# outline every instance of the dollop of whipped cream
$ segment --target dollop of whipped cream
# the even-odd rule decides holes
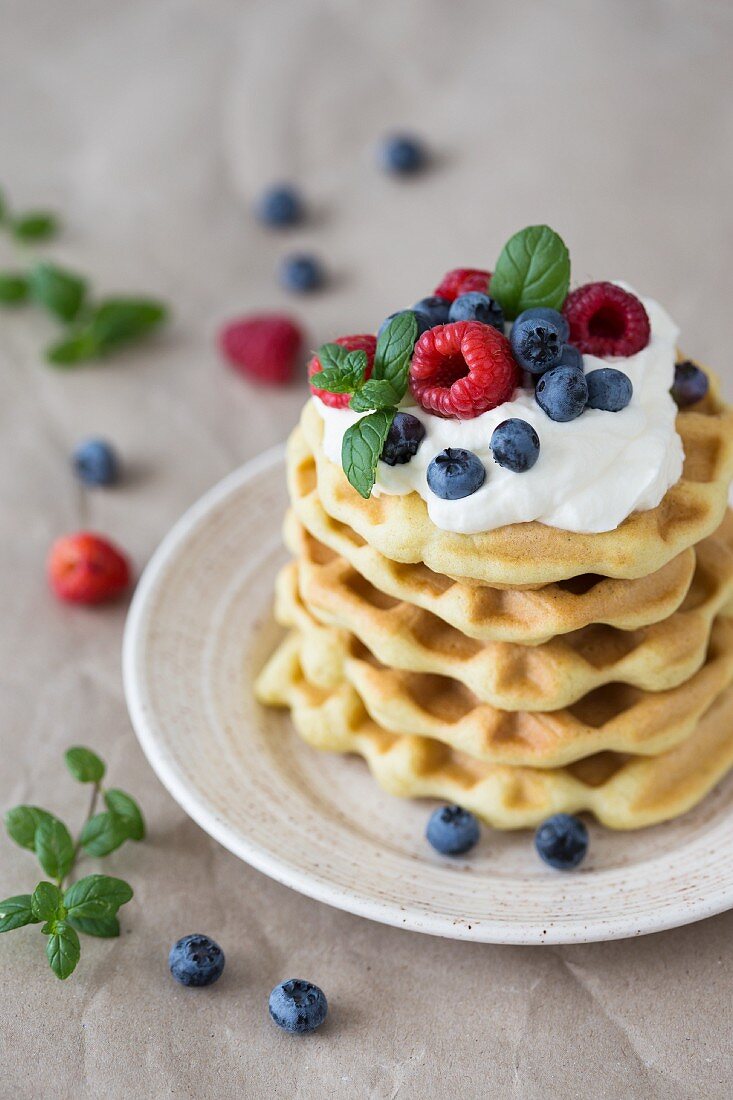
[[[470,534],[492,530],[504,525],[535,520],[552,527],[579,533],[595,533],[616,529],[631,513],[655,508],[668,490],[681,476],[684,457],[682,442],[675,428],[677,408],[669,392],[674,376],[678,329],[664,309],[653,299],[641,299],[649,316],[652,335],[647,346],[633,356],[605,359],[583,355],[585,373],[612,365],[630,377],[634,390],[630,404],[618,413],[587,409],[576,419],[567,423],[552,421],[537,404],[533,392],[518,388],[511,400],[470,420],[444,419],[417,406],[408,391],[400,406],[421,420],[427,432],[418,451],[409,463],[392,467],[380,461],[373,493],[401,495],[416,491],[425,500],[431,520],[441,530]],[[471,449],[483,461],[487,475],[484,484],[472,495],[456,500],[441,500],[429,489],[425,475],[432,459],[446,447]],[[494,461],[489,446],[494,427],[510,417],[518,417],[532,424],[540,439],[540,457],[533,468],[520,474],[501,467]],[[333,409],[312,397],[324,424],[323,450],[329,459],[340,466],[342,438],[347,428],[363,415],[344,409]]]

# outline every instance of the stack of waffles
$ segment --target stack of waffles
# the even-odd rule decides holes
[[[286,542],[294,557],[277,578],[276,616],[289,633],[258,678],[257,695],[264,704],[289,707],[298,733],[315,748],[364,756],[378,782],[397,796],[437,798],[461,804],[498,829],[532,827],[554,812],[589,811],[610,828],[627,829],[650,825],[684,812],[701,799],[733,764],[733,575],[733,516],[725,511],[733,472],[733,413],[720,400],[712,381],[708,396],[676,419],[685,454],[684,474],[654,510],[635,513],[613,532],[579,535],[533,522],[513,525],[471,536],[438,530],[419,494],[360,497],[323,451],[323,426],[313,398],[308,404],[287,448],[291,508],[285,523]]]

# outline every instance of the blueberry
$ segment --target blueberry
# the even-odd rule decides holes
[[[613,368],[601,368],[590,372],[585,376],[588,390],[587,407],[612,412],[617,412],[625,408],[631,400],[633,393],[633,385],[628,376],[621,371]]]
[[[569,870],[578,866],[585,856],[588,848],[588,832],[583,822],[576,817],[562,813],[558,813],[545,820],[538,828],[535,834],[535,847],[541,858],[552,867],[562,870]]]
[[[567,366],[572,367],[582,372],[584,368],[582,353],[575,346],[565,343],[562,347],[560,358],[557,365],[560,366]]]
[[[706,374],[696,365],[688,360],[676,364],[674,382],[670,392],[679,408],[685,408],[703,399],[708,392],[709,382]]]
[[[563,346],[562,329],[552,320],[540,318],[528,318],[513,324],[510,336],[510,343],[515,360],[524,369],[539,375],[557,365],[561,355]]]
[[[269,1014],[277,1026],[289,1032],[300,1034],[310,1032],[322,1025],[326,1018],[328,1009],[327,1000],[322,990],[311,982],[300,979],[290,979],[274,987],[269,998]]]
[[[538,459],[540,451],[540,441],[535,429],[527,422],[518,418],[511,418],[500,423],[492,434],[490,446],[494,459],[499,465],[515,472],[524,472],[532,468]]]
[[[110,485],[117,481],[119,474],[119,466],[117,457],[115,452],[109,443],[101,439],[89,439],[79,444],[73,453],[73,463],[76,474],[83,483],[90,486],[105,486]]]
[[[382,323],[379,328],[377,335],[379,338],[391,320],[398,316],[403,312],[413,312],[417,322],[417,339],[426,331],[433,327],[431,320],[426,314],[416,310],[408,311],[398,311],[389,315]]]
[[[444,855],[461,855],[475,846],[479,839],[479,823],[473,814],[456,805],[436,809],[430,816],[426,831],[426,838],[435,850]]]
[[[449,315],[449,322],[470,321],[477,321],[491,326],[502,332],[504,331],[504,316],[502,308],[494,299],[487,295],[479,292],[469,292],[459,296],[450,304]]]
[[[428,158],[425,146],[417,137],[405,134],[393,134],[386,137],[382,142],[379,148],[379,159],[382,166],[386,171],[400,175],[416,173],[426,166]]]
[[[219,945],[207,936],[200,934],[191,934],[180,939],[172,947],[169,954],[169,966],[172,976],[183,985],[191,987],[202,987],[207,986],[218,980],[224,970],[225,956]]]
[[[427,469],[427,482],[433,493],[442,499],[452,500],[469,496],[478,490],[484,482],[486,474],[483,464],[476,454],[468,450],[457,448],[446,448],[432,459]]]
[[[411,414],[399,411],[395,415],[389,431],[380,458],[386,463],[392,466],[408,463],[416,453],[425,435],[425,428],[419,419]]]
[[[305,292],[317,289],[323,285],[325,277],[321,262],[315,257],[308,254],[292,254],[283,259],[280,268],[280,281],[285,289],[296,292]]]
[[[304,207],[302,199],[298,191],[292,186],[285,184],[279,184],[270,187],[261,195],[256,206],[256,214],[263,223],[273,227],[283,227],[295,225],[301,222],[304,217]]]
[[[438,296],[428,296],[415,303],[411,308],[416,312],[425,314],[430,320],[431,327],[442,325],[448,323],[451,303],[449,300]]]
[[[537,402],[550,419],[561,422],[573,420],[583,412],[587,401],[588,389],[585,377],[581,372],[571,367],[559,366],[542,375],[537,383],[535,394]]]
[[[569,323],[563,314],[549,307],[534,307],[523,311],[516,319],[515,324],[520,323],[528,319],[532,319],[551,322],[560,330],[560,337],[563,343],[567,342],[569,337]]]

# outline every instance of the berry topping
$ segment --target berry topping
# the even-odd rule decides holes
[[[304,253],[286,256],[282,261],[280,267],[280,281],[284,289],[297,293],[301,293],[313,291],[321,287],[325,281],[325,272],[319,259],[313,255]]]
[[[89,439],[78,445],[73,454],[73,465],[78,478],[85,484],[89,486],[107,486],[113,484],[118,480],[119,472],[119,463],[115,452],[109,443],[101,439]]]
[[[670,392],[679,408],[685,408],[702,400],[708,392],[709,384],[707,376],[702,369],[688,360],[676,364],[674,382]]]
[[[478,490],[485,481],[486,473],[484,466],[476,454],[468,450],[457,448],[447,448],[432,459],[427,470],[427,483],[432,492],[441,499],[451,500],[458,499],[471,495]]]
[[[378,329],[377,338],[381,336],[383,332],[391,321],[402,313],[413,312],[417,322],[417,336],[419,337],[424,332],[434,326],[427,314],[413,310],[409,311],[398,311],[389,315],[382,323]]]
[[[539,379],[535,391],[535,397],[537,402],[549,418],[555,421],[564,422],[575,419],[583,412],[587,402],[588,390],[585,376],[573,367],[555,367],[546,373]]]
[[[419,419],[411,414],[399,411],[395,415],[389,430],[381,455],[381,460],[392,466],[408,463],[416,453],[426,433],[425,428]]]
[[[532,307],[521,312],[516,319],[515,324],[527,320],[551,321],[559,328],[561,335],[561,340],[566,343],[569,338],[569,325],[567,319],[558,311],[548,307]]]
[[[504,314],[499,304],[493,299],[487,295],[476,291],[463,293],[452,302],[449,312],[449,322],[468,321],[475,321],[492,326],[503,333],[504,329]]]
[[[456,805],[450,805],[436,809],[430,816],[426,831],[426,839],[438,853],[445,855],[461,855],[473,848],[478,842],[480,833],[479,823],[473,814]]]
[[[269,226],[278,228],[291,226],[300,223],[304,217],[304,207],[302,199],[297,189],[287,184],[278,184],[270,187],[261,195],[256,207],[256,213],[261,222]]]
[[[311,982],[300,979],[291,979],[277,985],[272,991],[269,998],[269,1014],[277,1026],[290,1033],[305,1033],[313,1031],[325,1021],[328,1010],[327,1000],[322,990]]]
[[[570,344],[565,343],[562,348],[560,358],[557,365],[571,367],[578,370],[582,373],[584,369],[582,354],[577,348]]]
[[[219,335],[219,347],[224,357],[238,372],[251,379],[273,384],[285,384],[292,378],[303,344],[302,330],[289,316],[276,314],[261,314],[237,319],[224,326]]]
[[[428,158],[426,149],[422,142],[417,137],[406,134],[392,134],[383,139],[378,151],[380,164],[388,172],[400,175],[414,174],[426,166]]]
[[[225,963],[225,956],[218,944],[207,936],[200,934],[190,934],[178,940],[170,949],[168,962],[170,971],[175,980],[187,987],[202,987],[210,985],[221,976]]]
[[[518,418],[511,418],[498,425],[492,434],[490,446],[494,460],[501,466],[515,472],[525,472],[534,466],[540,454],[540,441],[535,429],[527,422]]]
[[[473,322],[457,322],[432,329],[421,336],[416,343],[409,372],[411,392],[423,408],[443,416],[470,419],[509,400],[519,381],[520,376],[507,339],[493,327]]]
[[[511,330],[510,339],[511,349],[518,364],[524,369],[534,374],[541,374],[558,364],[563,346],[561,327],[552,320],[532,317],[514,323]]]
[[[430,320],[431,327],[448,323],[450,304],[448,300],[438,296],[428,296],[415,303],[412,309],[417,313],[421,313],[427,316]]]
[[[588,832],[583,822],[576,817],[562,813],[558,813],[544,821],[538,828],[535,835],[535,847],[541,858],[552,867],[561,870],[569,870],[578,866],[585,856],[588,848]]]
[[[450,301],[463,294],[474,291],[487,294],[492,272],[479,269],[459,268],[448,272],[433,293]]]
[[[636,296],[610,282],[596,282],[583,285],[569,294],[562,309],[570,327],[570,342],[579,348],[582,353],[602,357],[622,356],[627,357],[637,353],[648,344],[650,337],[650,326],[648,316],[642,303]]]
[[[47,568],[50,585],[57,596],[63,601],[86,604],[94,604],[117,598],[130,584],[130,567],[124,555],[106,539],[88,532],[81,532],[76,534],[59,538],[52,546],[48,557]]]
[[[340,337],[333,342],[351,351],[362,350],[367,354],[367,362],[366,379],[371,375],[376,347],[376,338],[371,334],[359,334]],[[322,390],[311,385],[310,388],[313,394],[318,397],[328,406],[335,408],[347,408],[351,397],[351,393],[337,394]],[[309,379],[313,374],[322,371],[322,365],[315,354],[310,360],[307,366],[307,374]]]
[[[613,368],[602,368],[590,372],[585,376],[588,390],[587,407],[612,412],[617,412],[625,408],[631,400],[633,393],[633,386],[628,376],[622,372]]]

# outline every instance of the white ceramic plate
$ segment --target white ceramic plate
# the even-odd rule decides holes
[[[468,858],[451,861],[437,856],[422,839],[430,804],[404,802],[382,793],[361,760],[320,753],[299,741],[286,714],[259,707],[252,697],[252,679],[281,635],[270,615],[274,576],[285,555],[279,532],[287,502],[282,452],[280,448],[243,467],[212,490],[177,523],[150,562],[133,599],[124,642],[125,687],[132,720],[149,761],[170,793],[199,825],[238,856],[271,877],[318,900],[379,921],[427,933],[479,941],[530,944],[587,941],[634,936],[694,921],[733,907],[733,783],[729,779],[696,810],[675,822],[633,833],[612,833],[592,824],[589,856],[578,871],[564,874],[545,867],[535,855],[530,833],[505,834],[485,830],[481,844]]]

